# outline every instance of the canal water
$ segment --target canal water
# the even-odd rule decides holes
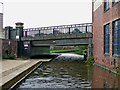
[[[44,63],[40,66],[28,77],[19,85],[18,85],[17,89],[30,88],[119,88],[120,90],[120,77],[115,75],[115,74],[109,72],[99,67],[95,66],[90,66],[85,64],[79,61],[81,61],[83,57],[83,56],[76,56],[77,57],[76,59],[78,60],[75,60],[75,55],[73,55],[73,59],[76,61],[74,61],[70,59],[72,55],[68,56],[70,55],[64,54],[66,55],[62,55],[56,59],[55,59],[50,62]],[[62,59],[59,58],[62,57]]]

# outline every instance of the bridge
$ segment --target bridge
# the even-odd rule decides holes
[[[31,28],[23,29],[23,23],[16,23],[16,30],[10,30],[10,27],[6,27],[6,31],[11,31],[11,33],[17,33],[15,34],[17,35],[8,35],[9,37],[10,38],[14,40],[15,39],[17,40],[19,44],[18,44],[20,53],[20,57],[23,53],[27,56],[33,56],[41,54],[45,54],[50,53],[50,46],[67,46],[84,45],[88,45],[88,55],[90,56],[92,53],[92,23],[75,24],[69,25],[65,25],[55,26],[45,27]],[[21,49],[21,48],[23,48],[22,52]],[[18,35],[17,32],[18,32],[19,32]],[[7,37],[7,34],[6,35]]]

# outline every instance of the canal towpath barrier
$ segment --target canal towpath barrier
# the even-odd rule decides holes
[[[9,86],[11,86],[23,77],[32,70],[41,64],[43,63],[41,62],[48,62],[52,59],[31,59],[29,60],[2,60],[2,71],[0,73],[0,80],[1,78],[0,85],[0,89],[4,88],[8,88],[7,89],[11,87]]]

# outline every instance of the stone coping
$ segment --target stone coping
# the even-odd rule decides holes
[[[43,59],[31,59],[29,60],[10,60],[2,61],[2,67],[3,65],[2,70],[3,70],[0,74],[1,74],[0,79],[1,79],[0,84],[0,88],[6,84],[7,83],[11,81],[12,79],[13,81],[11,82],[17,82],[15,81],[14,80],[14,79],[20,77],[18,76],[26,71],[28,72],[24,74],[26,74],[32,69],[32,66],[34,69],[35,65],[36,65],[43,62],[47,62],[51,60],[52,59],[45,59],[47,60]],[[27,71],[28,69],[29,71]],[[21,76],[20,78],[22,78]]]

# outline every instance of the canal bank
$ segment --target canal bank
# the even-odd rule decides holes
[[[84,60],[84,55],[78,54],[74,52],[69,52],[68,54],[65,50],[65,52],[63,51],[64,50],[59,50],[57,51],[56,49],[56,51],[57,53],[62,54],[56,58],[54,58],[58,60],[71,61],[79,61],[80,58],[83,62]],[[96,66],[100,67],[108,71],[118,75],[120,76],[120,68],[116,68],[118,67],[113,65],[115,67],[110,68],[110,67],[107,66],[109,65],[104,65],[94,61],[94,58],[92,57],[88,57],[88,60],[84,63],[88,64],[92,64]],[[74,58],[71,57],[75,56],[75,58],[77,54],[77,58],[72,59]],[[59,51],[62,52],[63,52],[65,53],[63,53],[60,53],[59,52]],[[65,57],[68,56],[70,57]],[[93,61],[92,59],[93,58]]]
[[[115,74],[120,75],[120,70],[116,71],[118,70],[113,69],[103,65],[96,62],[92,65],[94,65],[100,67],[106,70]]]
[[[0,73],[0,77],[2,81],[0,81],[0,88],[9,88],[11,86],[23,77],[32,70],[41,64],[43,63],[41,62],[48,62],[52,59],[32,59],[30,60],[2,60],[2,71]]]

